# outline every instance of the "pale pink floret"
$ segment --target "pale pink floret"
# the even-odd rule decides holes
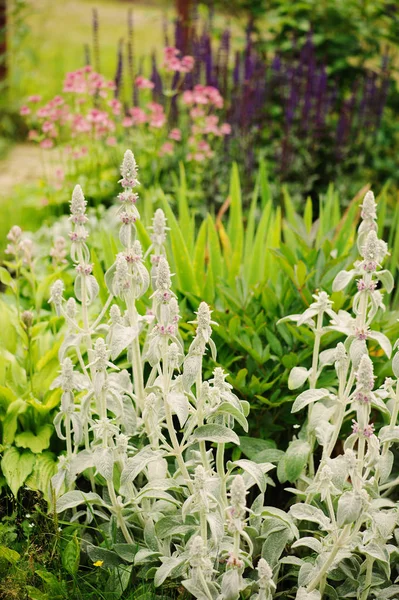
[[[138,107],[134,107],[128,110],[131,115],[133,120],[133,124],[136,125],[146,123],[148,118],[144,110]]]
[[[138,77],[137,75],[135,82],[136,86],[140,89],[153,89],[154,87],[154,83],[148,79],[140,75]]]
[[[181,141],[182,137],[181,132],[181,130],[177,128],[173,128],[170,132],[169,134],[169,138],[176,141]]]
[[[31,112],[30,108],[28,106],[24,105],[20,108],[20,115],[23,116],[29,115]]]
[[[122,121],[122,126],[127,128],[132,126],[134,122],[132,117],[124,117]]]
[[[43,96],[35,94],[37,95],[32,95],[28,97],[28,102],[33,103],[37,103],[41,101]]]
[[[113,136],[111,136],[106,139],[106,144],[109,146],[113,147],[117,145],[117,141],[115,137]]]
[[[40,142],[40,147],[44,149],[51,149],[54,145],[54,144],[53,140],[49,139],[45,139]]]
[[[165,142],[162,146],[159,153],[160,156],[168,155],[172,155],[174,150],[174,147],[172,143],[170,142]]]

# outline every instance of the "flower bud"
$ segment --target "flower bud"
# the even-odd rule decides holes
[[[114,304],[113,304],[110,309],[110,315],[112,325],[119,324],[122,322],[122,318],[120,309],[118,305]]]
[[[21,319],[23,323],[27,329],[30,329],[33,324],[34,316],[32,312],[27,310],[28,311],[24,311],[21,315]]]
[[[273,573],[271,568],[267,561],[263,558],[260,558],[257,566],[258,578],[258,584],[260,589],[265,589],[269,586],[272,581],[273,577]]]
[[[158,265],[156,281],[156,286],[157,290],[169,290],[171,287],[171,276],[169,264],[167,260],[164,256],[161,256]]]
[[[101,338],[97,338],[94,349],[94,354],[96,366],[97,371],[105,370],[107,365],[108,359],[109,358],[108,353],[107,347],[104,340]]]
[[[66,307],[66,313],[71,320],[75,319],[77,311],[77,308],[75,298],[71,297],[67,300]]]

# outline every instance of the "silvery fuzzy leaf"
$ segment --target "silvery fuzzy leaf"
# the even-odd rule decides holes
[[[71,464],[71,471],[77,474],[81,473],[85,470],[89,468],[94,467],[94,461],[92,452],[88,450],[83,450],[73,457]]]
[[[83,427],[80,415],[80,414],[76,412],[71,415],[72,432],[74,436],[74,442],[76,446],[79,446],[82,441],[83,437]]]
[[[60,513],[68,509],[73,508],[81,504],[97,504],[101,506],[107,506],[103,500],[97,493],[91,492],[82,492],[77,490],[73,490],[65,494],[58,499],[56,507],[57,513]]]
[[[187,556],[174,556],[170,557],[161,557],[162,564],[156,571],[154,577],[154,584],[156,588],[163,584],[165,580],[169,577],[173,577],[173,572],[176,568],[180,566],[187,562]]]
[[[382,285],[389,294],[393,290],[394,284],[394,279],[390,271],[386,270],[380,270],[382,271],[377,271],[375,274],[377,278],[381,281]]]
[[[303,367],[294,367],[290,372],[288,380],[288,389],[292,390],[296,389],[302,386],[308,378],[310,374],[310,370]]]
[[[210,512],[206,515],[209,526],[211,533],[212,538],[217,548],[224,534],[224,523],[219,514],[215,512]]]
[[[183,383],[185,390],[189,391],[195,382],[197,377],[201,370],[202,364],[202,355],[188,355],[184,361],[183,368]]]
[[[130,397],[125,395],[124,395],[122,400],[123,406],[123,417],[121,425],[123,433],[130,437],[134,435],[137,429],[137,416],[135,411]]]
[[[318,443],[322,446],[327,446],[330,441],[333,434],[335,430],[335,428],[332,424],[327,421],[323,421],[316,426],[314,430]]]
[[[135,501],[137,502],[141,502],[145,499],[160,499],[165,501],[176,505],[176,506],[180,506],[181,502],[172,496],[172,495],[165,491],[156,489],[151,489],[149,488],[143,491],[142,491],[136,496]]]
[[[55,473],[51,479],[51,488],[53,491],[55,497],[57,498],[62,488],[66,478],[67,472],[65,469],[59,469],[57,473]]]
[[[320,389],[312,389],[301,393],[296,399],[293,404],[291,412],[293,413],[297,412],[313,402],[320,400],[329,396],[329,390],[322,388]]]
[[[297,594],[296,599],[300,598],[300,600],[308,600],[307,596],[298,595],[301,589],[302,590],[306,591],[304,587],[301,586],[307,586],[317,573],[318,569],[310,562],[305,562],[301,567],[298,576],[298,583],[300,587]]]
[[[110,350],[111,359],[113,360],[117,358],[122,351],[133,342],[134,339],[138,336],[139,332],[138,326],[132,327],[125,327],[118,323],[112,326],[112,332]]]
[[[146,548],[143,548],[139,549],[135,556],[134,560],[134,564],[137,565],[145,564],[149,562],[153,562],[153,560],[157,560],[160,555],[160,553]]]
[[[217,358],[217,348],[215,343],[212,338],[209,338],[209,341],[208,341],[210,349],[211,349],[211,355],[214,362],[216,362]]]
[[[371,405],[375,408],[377,408],[384,414],[388,417],[390,417],[390,412],[387,406],[382,400],[379,396],[372,392],[371,397]]]
[[[241,409],[241,404],[238,409],[238,407],[228,402],[222,402],[212,414],[214,416],[220,414],[231,415],[241,426],[245,432],[248,432],[248,423]]]
[[[319,555],[322,551],[322,543],[317,539],[313,537],[303,537],[293,543],[291,547],[294,548],[305,546],[311,549]]]
[[[396,600],[399,596],[399,585],[392,585],[387,587],[380,590],[376,590],[374,593],[376,594],[376,600],[392,600],[390,599]]]
[[[100,547],[92,545],[87,545],[87,552],[92,562],[102,561],[104,563],[104,567],[108,568],[117,567],[121,564],[121,560],[119,556],[114,552],[105,548]]]
[[[393,465],[394,457],[393,453],[389,450],[385,455],[381,455],[378,461],[378,470],[380,474],[380,482],[381,484],[385,483],[388,479],[391,473]]]
[[[113,475],[113,467],[114,465],[113,452],[112,448],[96,448],[93,453],[93,459],[94,465],[99,473],[108,481],[112,481]]]
[[[232,569],[225,572],[222,578],[221,585],[221,597],[224,600],[239,600],[241,590],[247,586],[243,583],[243,579],[238,569]]]
[[[136,263],[134,266],[134,279],[139,289],[138,291],[137,297],[141,297],[146,292],[149,287],[150,281],[150,276],[145,266],[141,263]]]
[[[65,336],[65,337],[59,349],[58,356],[60,363],[62,363],[65,357],[67,350],[71,347],[77,347],[80,345],[80,341],[82,336],[81,334],[69,334]],[[60,378],[58,378],[51,384],[50,389],[54,389],[56,387],[60,387],[56,382],[60,382]]]
[[[87,298],[88,302],[86,303],[90,304],[95,300],[98,295],[99,291],[99,286],[97,282],[97,281],[93,275],[88,275],[90,276],[86,276],[86,280]]]
[[[214,424],[209,424],[198,427],[192,435],[194,440],[199,441],[209,441],[217,443],[227,443],[231,442],[235,444],[239,445],[239,439],[236,433],[232,430],[222,425]]]
[[[168,471],[168,464],[165,458],[159,458],[155,461],[151,461],[146,465],[148,479],[150,483],[161,480],[166,480],[167,475]],[[176,485],[174,482],[172,487]],[[170,480],[168,480],[170,484]]]
[[[311,450],[309,443],[306,441],[297,439],[290,442],[285,455],[279,463],[277,473],[280,481],[287,480],[291,482],[291,483],[297,480],[306,464]],[[282,468],[284,472],[284,477],[282,477]]]
[[[399,352],[397,352],[394,357],[392,361],[392,369],[395,376],[395,377],[399,378]]]
[[[335,348],[331,348],[320,352],[319,357],[319,366],[321,367],[328,366],[334,364],[336,357],[337,349]]]
[[[332,292],[336,292],[344,290],[356,274],[355,270],[346,271],[342,269],[336,276],[333,282],[332,287]]]
[[[279,560],[280,564],[287,564],[296,566],[300,567],[304,564],[304,560],[294,556],[286,556]]]
[[[389,359],[390,358],[392,353],[392,346],[390,341],[387,336],[380,332],[373,330],[369,332],[369,338],[374,339],[380,346]]]
[[[372,520],[375,527],[378,533],[384,540],[388,540],[391,536],[397,524],[398,520],[398,514],[394,509],[389,511],[372,511]]]
[[[114,295],[117,295],[117,291],[114,286],[113,283],[116,270],[116,263],[114,263],[106,272],[104,276],[104,280],[109,292]]]
[[[300,587],[297,592],[297,594],[295,600],[321,600],[321,595],[319,591],[315,590],[311,592],[307,592],[306,588],[302,587]]]
[[[189,402],[185,394],[176,392],[172,392],[167,395],[167,401],[173,413],[177,415],[179,422],[181,427],[183,427],[187,420],[189,414],[190,406]]]
[[[389,565],[389,553],[384,543],[380,542],[376,540],[372,540],[369,544],[360,547],[360,551],[367,555],[372,557]]]
[[[340,497],[338,501],[337,517],[337,521],[339,528],[343,525],[352,523],[356,521],[361,514],[363,509],[362,503],[360,498],[356,493],[351,491],[347,491]]]
[[[309,320],[310,321],[318,314],[319,310],[318,308],[310,307],[304,311],[304,312],[297,321],[297,325],[300,326],[304,324],[308,324]]]
[[[200,580],[186,579],[181,582],[188,592],[197,600],[209,600],[209,594],[211,592],[212,600],[216,600],[219,596],[218,591],[214,582],[207,582],[207,591],[201,587],[198,587],[202,585]]]
[[[262,511],[261,516],[265,518],[272,518],[281,522],[283,526],[289,529],[290,536],[290,540],[294,539],[294,538],[298,539],[300,536],[298,528],[297,528],[291,515],[284,511],[275,507],[269,507],[265,507]]]
[[[146,446],[146,447],[142,449],[134,456],[127,459],[126,464],[122,472],[121,477],[121,485],[124,485],[128,482],[133,482],[140,472],[143,471],[147,464],[151,461],[158,460],[160,456],[159,452],[155,452],[150,446]]]
[[[320,528],[329,531],[331,528],[331,522],[329,518],[324,514],[322,510],[316,507],[302,503],[297,503],[290,507],[290,513],[294,518],[298,520],[302,520],[314,522],[318,524]]]
[[[260,491],[265,492],[266,488],[265,472],[266,472],[276,467],[270,463],[265,463],[264,465],[258,464],[249,460],[245,459],[234,461],[234,463],[228,463],[228,470],[231,466],[236,467],[243,469],[251,478],[255,484],[259,487]]]
[[[349,350],[349,355],[353,365],[355,369],[359,366],[360,361],[363,355],[367,355],[368,351],[367,350],[367,345],[365,340],[354,339],[351,344]]]
[[[135,227],[131,224],[122,223],[119,230],[119,237],[120,241],[125,248],[129,247],[129,246],[135,239]]]
[[[379,438],[381,443],[388,442],[398,442],[399,440],[399,426],[392,427],[388,426],[387,426],[380,428],[379,434]]]

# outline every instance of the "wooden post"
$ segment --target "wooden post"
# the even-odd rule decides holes
[[[176,0],[176,7],[177,17],[182,26],[182,47],[181,49],[183,54],[188,54],[190,51],[190,47],[191,29],[192,25],[191,21],[192,13],[192,0]]]

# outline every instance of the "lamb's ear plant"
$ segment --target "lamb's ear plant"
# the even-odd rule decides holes
[[[151,275],[147,270],[135,223],[141,217],[137,208],[137,166],[132,152],[126,151],[121,169],[123,190],[119,196],[121,225],[119,238],[123,248],[105,275],[110,298],[102,305],[98,295],[99,285],[91,270],[85,199],[79,185],[73,192],[71,204],[72,240],[71,257],[76,265],[75,298],[65,299],[62,281],[54,282],[50,300],[58,314],[64,316],[69,330],[60,349],[61,373],[52,386],[62,389],[61,410],[54,421],[58,434],[66,443],[66,453],[60,457],[58,473],[52,479],[53,509],[60,513],[68,512],[71,521],[98,525],[106,539],[106,551],[89,531],[88,552],[93,561],[104,560],[104,566],[121,564],[129,574],[133,562],[138,577],[154,577],[155,586],[162,586],[167,578],[183,585],[193,596],[202,600],[237,600],[241,592],[260,600],[270,599],[276,586],[277,562],[286,542],[298,535],[293,519],[281,511],[263,508],[263,495],[270,480],[266,474],[275,467],[269,462],[257,463],[244,459],[227,461],[231,447],[240,443],[234,428],[236,423],[247,432],[248,403],[236,398],[222,368],[216,367],[209,381],[203,379],[203,358],[209,351],[216,360],[216,348],[211,337],[213,323],[209,306],[201,301],[194,322],[195,334],[186,354],[179,332],[179,306],[172,288],[172,275],[163,249],[167,230],[165,215],[159,209],[154,216],[151,237]],[[269,539],[277,530],[284,543],[270,550]],[[127,348],[128,362],[122,370],[114,363]],[[259,489],[252,504],[247,506],[247,493],[253,486]],[[140,306],[149,306],[145,315],[140,313]]]
[[[389,497],[399,482],[392,474],[394,459],[390,446],[399,440],[397,421],[399,406],[399,353],[395,354],[392,363],[394,378],[387,377],[382,385],[375,390],[375,378],[370,351],[376,343],[389,359],[392,351],[390,342],[383,333],[373,330],[373,320],[378,311],[385,309],[382,288],[388,293],[393,290],[393,277],[381,267],[388,252],[386,243],[377,237],[376,205],[373,193],[368,191],[363,201],[357,244],[360,256],[350,271],[341,271],[334,280],[333,291],[340,291],[355,282],[356,286],[351,314],[341,310],[335,313],[329,296],[323,291],[316,293],[312,304],[303,314],[287,317],[301,327],[308,327],[315,335],[311,368],[295,367],[290,376],[290,388],[299,388],[306,384],[309,388],[297,397],[291,410],[295,413],[307,409],[307,419],[279,465],[279,480],[296,482],[296,488],[291,489],[299,501],[290,507],[290,514],[298,523],[314,523],[318,527],[309,534],[309,525],[304,534],[292,545],[292,549],[307,547],[308,554],[292,563],[299,568],[297,598],[303,600],[352,597],[362,600],[369,598],[391,598],[399,596],[399,585],[391,585],[391,579],[398,575],[390,569],[397,564],[398,505]],[[347,336],[334,347],[320,351],[324,335],[331,331]],[[328,368],[335,369],[335,382],[330,377],[325,388],[319,384]],[[342,438],[343,446],[337,444]]]

